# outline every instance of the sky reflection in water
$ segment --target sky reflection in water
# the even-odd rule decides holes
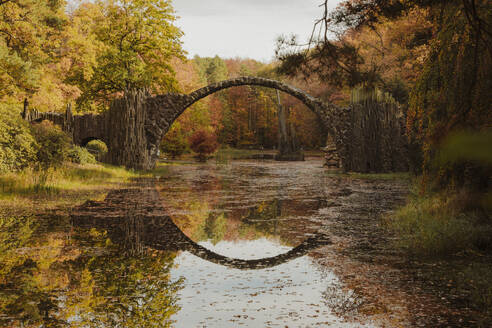
[[[306,239],[317,235],[322,226],[327,204],[326,195],[327,177],[319,161],[301,163],[249,162],[236,162],[226,166],[204,165],[192,167],[170,166],[172,179],[163,182],[161,193],[163,199],[167,199],[167,209],[175,223],[191,238],[210,251],[235,259],[256,259],[275,256],[289,251]],[[180,311],[173,316],[177,327],[220,327],[243,326],[251,327],[284,326],[307,327],[311,326],[364,327],[359,323],[347,323],[334,313],[356,310],[359,299],[349,291],[344,289],[337,277],[327,268],[320,265],[310,256],[305,254],[274,267],[252,270],[240,270],[209,262],[187,252],[182,252],[176,257],[171,274],[172,279],[184,278],[184,288],[178,292]],[[344,305],[344,309],[336,309],[337,303]]]
[[[304,256],[271,268],[255,270],[244,270],[232,269],[208,262],[188,253],[181,253],[175,260],[176,267],[171,270],[172,278],[185,277],[184,288],[177,294],[181,298],[178,304],[183,308],[172,318],[176,321],[176,327],[229,327],[238,325],[256,327],[283,327],[287,326],[304,327],[316,325],[324,326],[351,327],[353,324],[345,324],[331,312],[325,301],[326,291],[332,288],[340,289],[340,282],[330,271],[316,266],[309,256]],[[289,251],[289,247],[280,245],[278,241],[262,238],[257,240],[239,241],[221,241],[214,245],[208,241],[200,244],[215,252],[235,258],[250,259],[265,256],[272,256]]]
[[[323,257],[323,246],[329,244],[329,218],[333,195],[348,194],[345,181],[327,176],[319,161],[296,163],[252,162],[233,162],[227,165],[205,164],[169,166],[169,175],[156,184],[155,180],[142,181],[136,186],[110,192],[104,201],[88,202],[73,211],[70,217],[36,217],[1,221],[0,234],[0,326],[140,327],[167,326],[173,321],[176,327],[287,326],[362,326],[358,323],[343,323],[340,314],[355,311],[360,300],[342,285],[329,269],[318,263],[317,258]]]

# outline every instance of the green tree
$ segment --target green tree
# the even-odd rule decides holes
[[[69,151],[70,151],[71,139],[60,127],[53,124],[52,122],[46,120],[32,126],[32,134],[36,140],[37,160],[40,169],[45,170],[51,167],[59,167],[64,161],[68,159]]]
[[[10,1],[3,1],[0,7],[0,99],[10,97],[18,100],[36,93],[41,86],[40,81],[45,74],[44,69],[49,65],[57,62],[60,56],[62,31],[67,22],[64,7],[65,2],[60,0],[43,1],[31,0],[12,0]]]
[[[104,104],[111,100],[119,93],[131,88],[148,88],[154,92],[176,89],[176,82],[170,60],[175,57],[183,58],[183,52],[180,39],[182,32],[173,24],[176,18],[170,1],[166,0],[101,0],[81,7],[73,14],[73,21],[79,20],[88,25],[90,29],[87,33],[93,34],[97,45],[97,54],[94,65],[90,67],[84,67],[81,73],[76,66],[71,73],[72,82],[78,85],[82,91],[82,95],[78,100],[78,104],[88,107],[93,101]]]
[[[25,168],[36,159],[36,142],[32,135],[27,122],[23,120],[17,112],[6,105],[0,104],[0,173],[15,171]]]
[[[228,72],[227,67],[225,63],[219,56],[211,57],[203,57],[195,56],[194,60],[198,67],[199,73],[203,81],[204,82],[209,84],[218,82],[224,80],[228,78]]]
[[[185,134],[180,123],[179,122],[175,122],[168,133],[163,137],[160,147],[162,152],[170,154],[171,158],[175,158],[178,157],[184,153],[188,145]]]
[[[93,154],[98,161],[102,161],[108,152],[108,148],[106,144],[103,141],[99,140],[93,140],[86,144],[86,146],[87,150],[92,154]]]

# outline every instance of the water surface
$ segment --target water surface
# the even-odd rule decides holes
[[[321,234],[329,235],[329,214],[333,206],[330,194],[348,192],[338,179],[328,176],[320,161],[312,160],[307,162],[280,163],[271,161],[238,161],[223,165],[210,164],[187,166],[170,166],[170,178],[160,182],[161,195],[166,203],[166,208],[175,223],[192,239],[208,249],[231,258],[242,259],[254,259],[270,257],[287,252],[305,240]],[[237,325],[254,327],[281,326],[308,327],[312,326],[361,327],[362,323],[343,319],[344,315],[355,315],[360,301],[359,296],[343,285],[330,269],[318,263],[316,257],[323,257],[323,245],[319,245],[302,256],[266,269],[242,270],[211,263],[186,252],[179,254],[175,261],[176,267],[171,270],[171,277],[176,279],[183,278],[186,282],[179,294],[180,299],[178,303],[181,309],[174,318],[178,327],[229,327]]]
[[[379,196],[382,190],[394,190],[385,183],[357,180],[327,173],[320,160],[312,159],[305,162],[237,161],[218,165],[212,162],[206,164],[170,165],[164,177],[139,181],[134,185],[109,193],[105,200],[88,202],[66,215],[45,214],[2,222],[0,229],[0,324],[4,326],[157,327],[173,326],[180,327],[313,327],[370,327],[379,325],[359,314],[358,309],[365,299],[337,277],[327,260],[334,246],[333,222],[349,216],[353,219],[372,214],[371,205],[377,202],[380,209],[389,209],[399,194]]]

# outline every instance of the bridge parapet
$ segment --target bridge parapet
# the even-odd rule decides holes
[[[107,143],[107,130],[106,115],[94,114],[73,115],[70,104],[68,105],[65,113],[51,112],[42,112],[36,109],[28,109],[27,102],[21,115],[27,122],[35,123],[47,120],[61,127],[61,129],[71,135],[75,144],[85,146],[89,140],[99,139]]]

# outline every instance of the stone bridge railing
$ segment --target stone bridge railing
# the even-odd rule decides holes
[[[73,115],[71,109],[70,104],[67,108],[65,113],[47,112],[41,112],[35,109],[29,110],[26,104],[23,112],[21,115],[26,120],[33,123],[48,120],[61,127],[62,130],[72,135],[75,144],[85,146],[90,140],[98,139],[108,143],[108,131],[109,126],[106,115],[93,114]]]

